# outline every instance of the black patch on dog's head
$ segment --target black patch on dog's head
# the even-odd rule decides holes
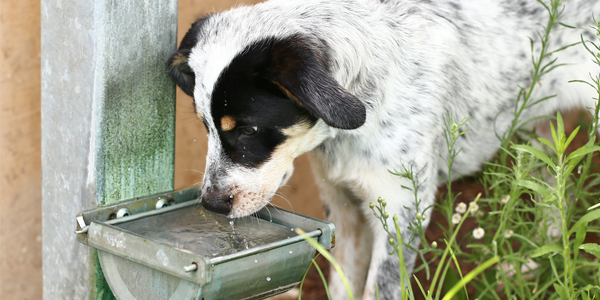
[[[178,51],[174,54],[171,57],[168,61],[168,72],[176,83],[187,94],[193,97],[193,93],[195,85],[195,76],[193,71],[188,64],[188,60],[192,49],[198,42],[198,36],[206,22],[210,19],[211,15],[207,15],[193,23],[191,27],[182,40]]]
[[[261,48],[263,64],[261,70],[263,76],[275,83],[287,96],[306,109],[315,117],[320,118],[332,127],[343,129],[356,129],[364,124],[366,117],[366,109],[363,103],[339,84],[328,72],[324,56],[317,43],[313,43],[309,39],[296,35],[283,39],[266,39],[249,47],[256,49]]]
[[[211,112],[226,155],[235,162],[250,166],[258,166],[269,158],[276,147],[285,141],[287,137],[280,130],[305,121],[311,126],[321,117],[330,126],[345,129],[353,129],[362,125],[366,117],[366,110],[363,104],[335,81],[327,72],[325,64],[318,52],[318,48],[299,36],[294,36],[285,39],[267,38],[249,46],[232,60],[230,64],[221,74],[214,88],[211,99]],[[223,130],[220,123],[224,116],[235,120],[236,128]],[[252,133],[254,125],[259,129]]]

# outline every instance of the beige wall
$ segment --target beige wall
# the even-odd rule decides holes
[[[40,137],[40,12],[39,0],[0,0],[0,299],[41,299],[42,276],[41,249],[41,172]]]
[[[41,169],[40,86],[40,0],[0,0],[0,299],[42,299],[41,226]],[[206,133],[202,124],[195,117],[191,99],[178,89],[177,101],[176,164],[175,185],[177,189],[189,187],[201,181],[206,151]],[[295,211],[319,217],[323,216],[306,157],[301,157],[296,163],[296,173],[280,193],[290,200]],[[234,4],[250,4],[258,1],[214,0],[201,1],[195,0],[179,0],[179,41],[194,20],[214,10],[223,10]],[[274,203],[289,210],[289,206],[283,199],[275,199]]]

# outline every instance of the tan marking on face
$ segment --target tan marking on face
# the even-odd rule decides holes
[[[293,162],[295,158],[315,147],[317,139],[311,131],[311,125],[307,122],[302,122],[281,130],[288,137],[285,142],[276,147],[270,159],[261,165],[258,169],[241,171],[237,176],[233,175],[236,189],[233,192],[235,201],[232,206],[230,217],[239,217],[248,215],[259,210],[268,203],[275,192],[282,185],[286,183],[281,180],[286,172],[293,173]]]
[[[236,121],[230,116],[225,116],[221,118],[221,126],[222,130],[227,131],[229,131],[235,128],[236,126]]]
[[[177,67],[182,64],[187,62],[188,58],[187,56],[181,53],[177,53],[174,58],[171,64],[171,67]]]

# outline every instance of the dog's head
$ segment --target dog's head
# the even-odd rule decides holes
[[[196,111],[208,130],[208,152],[203,184],[202,204],[205,208],[234,217],[246,216],[259,210],[270,201],[276,190],[287,182],[293,172],[293,159],[314,148],[330,135],[330,128],[353,129],[360,127],[365,121],[366,113],[364,105],[336,81],[330,74],[325,45],[306,34],[292,30],[287,31],[278,24],[271,24],[275,32],[260,29],[266,25],[246,17],[235,18],[236,13],[210,15],[195,22],[182,41],[179,49],[168,62],[170,74],[183,91],[194,98]]]

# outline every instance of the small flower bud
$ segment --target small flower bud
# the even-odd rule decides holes
[[[452,220],[451,219],[452,223],[452,224],[456,225],[460,222],[462,217],[461,216],[460,214],[456,213],[454,215],[453,213]]]
[[[377,200],[377,202],[381,204],[383,200],[380,196]]]
[[[422,220],[426,220],[426,216],[424,213],[422,216]]]
[[[472,215],[476,215],[475,214],[478,210],[479,206],[474,202],[470,202],[469,205],[470,214]]]
[[[374,204],[372,202],[369,204],[369,208],[372,209],[374,208]]]
[[[385,212],[383,215],[383,216],[385,219],[389,218],[389,216],[388,212]]]
[[[389,238],[389,243],[390,245],[394,245],[395,243],[394,239],[393,238]]]
[[[480,239],[484,236],[485,232],[483,228],[479,227],[473,230],[473,237],[476,239]]]
[[[382,204],[382,205],[384,208],[387,204],[385,200],[383,200],[381,204]]]
[[[434,241],[431,243],[431,247],[433,248],[437,248],[437,243],[438,242]]]
[[[451,126],[451,133],[453,134],[457,132],[458,128],[458,124],[454,123]]]
[[[416,216],[417,219],[421,219],[421,213],[417,213]]]
[[[398,216],[395,214],[394,213],[393,219],[396,223],[398,220]]]

